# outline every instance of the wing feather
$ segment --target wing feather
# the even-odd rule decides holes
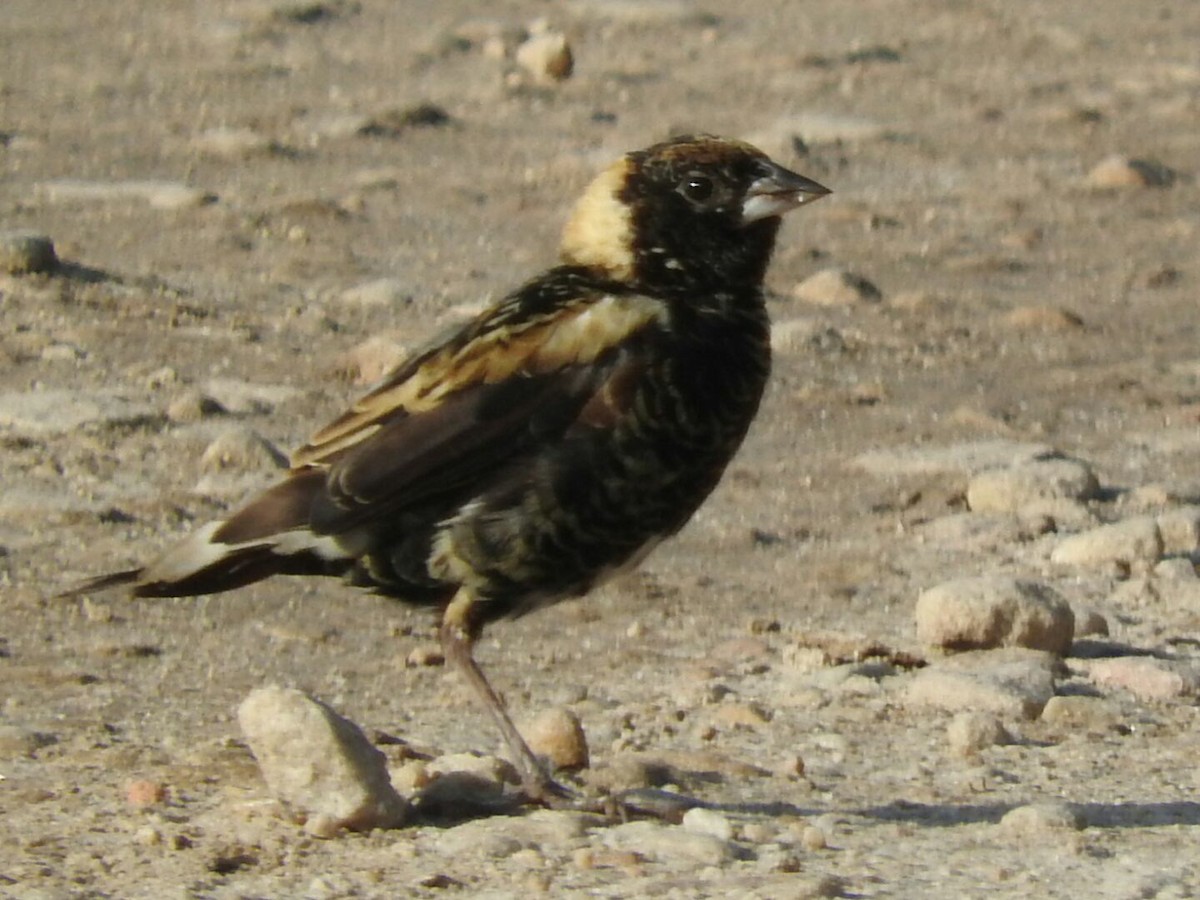
[[[640,369],[637,336],[666,315],[662,303],[640,295],[579,291],[538,315],[516,315],[504,304],[438,346],[414,358],[320,432],[293,457],[293,477],[321,471],[325,486],[314,498],[308,521],[315,534],[336,535],[409,511],[444,509],[446,514],[500,470],[562,436],[573,423],[604,428],[616,420]]]
[[[502,305],[443,344],[412,359],[315,435],[291,457],[292,469],[331,464],[340,454],[388,429],[408,430],[399,424],[404,419],[433,413],[453,397],[471,389],[588,365],[646,326],[665,319],[666,311],[663,303],[640,295],[597,293],[567,300],[547,315],[513,321],[509,307]]]

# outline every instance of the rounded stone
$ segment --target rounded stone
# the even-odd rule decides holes
[[[523,730],[523,736],[534,753],[549,760],[554,769],[571,770],[586,768],[589,761],[589,752],[585,734],[579,718],[567,708],[557,707],[543,711]]]
[[[1005,646],[1030,648],[1062,655],[1069,650],[1074,634],[1074,615],[1068,603],[1050,587],[1039,583],[1003,577],[973,577],[952,580],[928,589],[920,595],[916,607],[917,637],[925,643],[953,650],[988,649]]]
[[[0,270],[9,274],[20,274],[50,272],[60,264],[50,236],[27,230],[0,231]]]

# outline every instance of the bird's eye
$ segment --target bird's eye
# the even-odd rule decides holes
[[[715,191],[715,186],[712,180],[706,176],[698,174],[690,174],[683,179],[678,188],[679,192],[687,199],[696,204],[703,204],[712,199]]]

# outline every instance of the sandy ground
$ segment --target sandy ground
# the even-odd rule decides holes
[[[679,3],[671,0],[465,2],[5,2],[0,13],[0,227],[49,234],[64,265],[52,274],[0,274],[0,777],[0,895],[25,898],[514,896],[1185,897],[1200,894],[1197,706],[1200,589],[1186,523],[1200,496],[1200,188],[1200,5],[1189,1]],[[484,817],[318,840],[271,805],[234,713],[251,689],[276,682],[309,690],[365,727],[437,753],[498,750],[495,737],[451,674],[404,661],[434,639],[428,615],[324,583],[281,580],[198,601],[48,600],[81,577],[133,565],[271,478],[271,447],[287,452],[352,395],[376,368],[550,264],[565,210],[593,172],[618,155],[683,128],[746,137],[837,193],[788,221],[769,281],[779,337],[775,376],[760,419],[721,488],[682,535],[621,584],[487,633],[479,656],[519,716],[565,704],[585,722],[596,772],[634,758],[670,761],[674,785],[710,805],[731,831],[697,843],[680,825],[625,826],[560,812]],[[1077,716],[984,708],[1009,738],[962,750],[950,725],[977,701],[914,702],[915,667],[853,658],[868,642],[939,666],[946,662],[916,639],[914,602],[926,587],[980,573],[1037,579],[1107,626],[1052,671],[1057,696],[1088,699]],[[980,453],[1036,454],[1036,444],[1088,463],[1102,488],[1089,502],[982,515],[963,499]],[[1100,524],[1173,515],[1185,527],[1151,557],[1067,566],[1050,559],[1059,541]],[[540,85],[512,61],[523,32],[546,27],[566,33],[577,64],[569,81]],[[881,293],[813,304],[793,292],[808,275],[833,266],[862,275]],[[1151,185],[1097,186],[1087,173],[1113,154],[1144,161],[1115,177]],[[160,785],[167,799],[138,805],[130,783]],[[1133,658],[1153,663],[1148,681],[1120,666]]]

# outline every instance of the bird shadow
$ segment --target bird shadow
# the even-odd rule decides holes
[[[1066,805],[1078,818],[1082,826],[1112,829],[1152,827],[1168,825],[1200,825],[1200,801],[1134,802],[1102,803],[1092,802],[1074,803],[1067,801]],[[1017,803],[966,804],[927,804],[904,801],[896,801],[885,805],[867,807],[846,811],[853,815],[888,822],[902,822],[929,827],[949,827],[971,824],[995,824],[1014,809],[1027,804]]]
[[[1026,803],[932,804],[898,801],[882,805],[846,809],[822,809],[781,801],[745,803],[712,803],[693,798],[682,798],[687,809],[697,807],[743,817],[808,817],[825,814],[842,814],[881,823],[900,822],[927,828],[939,828],[998,823],[1011,811]],[[1162,802],[1066,803],[1083,828],[1126,829],[1182,825],[1200,825],[1200,801],[1163,801]],[[536,807],[510,797],[470,802],[460,799],[458,803],[427,808],[419,815],[424,824],[439,827],[451,827],[475,819],[523,814]],[[638,814],[636,803],[629,818],[645,818],[678,821],[678,815]],[[614,822],[622,820],[623,816],[612,816]]]

